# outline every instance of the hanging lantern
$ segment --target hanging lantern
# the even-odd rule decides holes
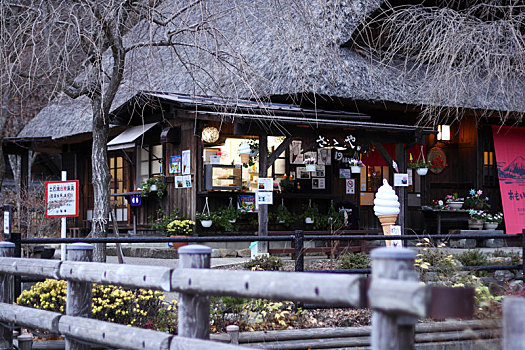
[[[213,127],[204,127],[202,131],[202,140],[206,143],[215,143],[219,138],[219,131],[217,128]]]

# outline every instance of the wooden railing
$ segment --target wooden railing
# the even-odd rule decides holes
[[[372,252],[372,281],[367,293],[364,276],[355,275],[252,271],[209,270],[211,251],[209,247],[198,245],[189,245],[179,249],[180,261],[178,268],[105,264],[91,262],[92,246],[84,243],[68,245],[66,261],[13,258],[14,244],[0,241],[0,321],[25,327],[49,331],[66,337],[66,349],[88,349],[86,342],[117,348],[140,349],[239,349],[239,345],[209,342],[210,295],[281,300],[320,304],[341,305],[352,307],[362,307],[367,305],[373,309],[372,349],[413,349],[414,337],[414,327],[418,317],[430,316],[432,293],[432,289],[419,282],[414,266],[415,252],[407,249],[379,248]],[[135,288],[146,288],[179,293],[178,318],[178,335],[120,325],[88,318],[91,307],[91,283],[109,284]],[[13,305],[13,275],[32,276],[68,280],[67,291],[66,316],[53,312]],[[0,349],[11,349],[12,333],[8,327],[0,326]]]

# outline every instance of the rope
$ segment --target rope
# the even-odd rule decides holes
[[[96,228],[98,227],[100,232],[103,232],[105,227],[107,224],[107,219],[100,217],[98,218],[93,218],[93,220],[92,221],[96,232]]]
[[[205,204],[203,208],[202,214],[204,215],[206,215],[207,214],[209,217],[210,213],[208,201],[208,197],[206,197],[205,200]],[[205,214],[205,210],[207,213]]]

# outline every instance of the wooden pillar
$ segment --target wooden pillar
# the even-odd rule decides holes
[[[92,303],[92,283],[68,281],[67,286],[66,315],[71,316],[88,317],[91,315]],[[84,243],[75,243],[67,246],[67,260],[74,261],[91,262],[93,259],[93,245]],[[66,338],[66,350],[90,350],[90,346],[76,341],[72,339]]]
[[[373,311],[372,316],[372,350],[408,350],[413,349],[414,325],[417,320],[412,317],[403,316],[386,313],[378,311]],[[417,280],[418,276],[414,266],[416,253],[410,249],[386,248],[379,248],[371,251],[372,265],[372,278],[379,278],[397,280]]]
[[[27,219],[28,215],[27,204],[28,194],[28,190],[29,156],[29,152],[26,148],[21,154],[21,163],[20,176],[21,174],[20,193],[21,201],[19,217],[20,217],[20,231],[23,237],[27,237],[28,225],[28,221]]]
[[[259,137],[259,178],[266,178],[268,174],[268,143],[266,134],[261,134]],[[258,236],[268,236],[268,205],[264,204],[258,206]],[[258,242],[258,254],[264,254],[268,253],[268,242]]]
[[[406,227],[407,217],[408,198],[407,187],[399,186],[401,187],[397,187],[397,191],[399,199],[400,205],[399,223],[402,228],[402,232],[403,234]],[[396,144],[396,162],[398,166],[399,173],[407,173],[407,168],[406,151],[403,144]]]
[[[14,280],[12,275],[8,274],[0,274],[0,302],[10,304],[12,304],[14,300]],[[12,349],[13,338],[12,335],[12,330],[6,327],[0,326],[0,349]],[[13,257],[15,249],[15,244],[10,242],[0,242],[0,257]]]
[[[209,339],[209,334],[210,304],[209,297],[195,294],[185,293],[180,293],[179,297],[178,314],[178,336],[191,338],[204,339]],[[180,257],[179,268],[210,268],[211,248],[201,245],[192,244],[179,248],[178,253]]]

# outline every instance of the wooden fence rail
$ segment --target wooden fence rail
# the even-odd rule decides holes
[[[100,344],[105,346],[132,349],[239,349],[238,345],[209,342],[209,295],[220,295],[295,301],[322,304],[336,304],[358,307],[370,305],[374,311],[372,333],[372,350],[413,349],[414,325],[418,318],[429,315],[431,296],[430,288],[418,282],[414,266],[415,252],[408,249],[378,248],[372,252],[372,282],[367,294],[364,277],[353,275],[282,272],[210,270],[211,248],[198,245],[189,245],[179,249],[181,261],[177,269],[147,266],[116,265],[88,262],[92,248],[90,244],[78,243],[69,245],[67,251],[68,261],[50,261],[31,259],[11,258],[14,244],[0,241],[0,321],[45,330],[66,336],[66,349],[83,349],[87,346],[82,341]],[[110,284],[136,288],[148,288],[158,290],[179,292],[178,318],[178,336],[156,331],[135,328],[87,318],[91,307],[91,283]],[[12,295],[13,275],[29,275],[68,280],[66,315],[13,305]],[[2,349],[10,348],[12,341],[9,330],[5,327],[0,327]]]

